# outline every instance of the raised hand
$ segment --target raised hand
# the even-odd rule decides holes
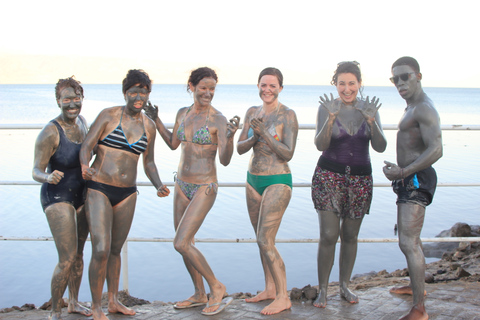
[[[239,127],[240,121],[240,117],[238,116],[234,116],[232,119],[231,118],[227,124],[227,138],[229,138],[233,136],[236,132]]]
[[[336,116],[339,112],[342,104],[341,100],[335,100],[332,93],[330,95],[330,100],[327,95],[328,94],[324,94],[324,97],[320,96],[320,100],[319,102],[321,106],[327,109],[330,114]]]
[[[375,116],[379,108],[382,106],[381,102],[378,106],[379,99],[374,96],[370,102],[368,95],[364,104],[363,103],[363,108],[359,109],[361,108],[356,107],[356,109],[360,111],[367,121],[373,122],[375,120]]]
[[[158,106],[154,105],[149,101],[148,101],[146,106],[144,110],[145,110],[145,114],[151,119],[154,121],[158,118]]]

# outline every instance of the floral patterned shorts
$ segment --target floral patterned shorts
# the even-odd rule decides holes
[[[352,175],[336,173],[323,169],[317,165],[312,180],[312,198],[316,211],[330,211],[335,213],[339,218],[351,218],[349,219],[363,218],[364,215],[369,213],[373,192],[373,181],[371,175]]]

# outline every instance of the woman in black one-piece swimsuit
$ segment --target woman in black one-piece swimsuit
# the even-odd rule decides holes
[[[63,305],[63,296],[68,283],[69,291],[68,313],[79,313],[87,316],[91,316],[91,311],[78,303],[78,296],[83,270],[83,249],[88,233],[88,227],[84,210],[84,191],[85,183],[81,175],[79,156],[81,145],[87,134],[87,127],[85,119],[79,115],[82,106],[83,94],[83,89],[78,81],[73,78],[59,79],[55,89],[58,106],[61,111],[60,115],[48,123],[42,130],[36,140],[35,149],[34,166],[32,175],[34,180],[42,183],[41,192],[41,203],[49,224],[58,251],[59,261],[54,271],[51,282],[52,308],[50,319],[61,319],[61,309]]]

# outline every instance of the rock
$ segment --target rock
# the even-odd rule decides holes
[[[385,270],[381,270],[381,271],[377,273],[377,277],[378,275],[379,277],[388,275],[388,272],[384,269]]]
[[[305,287],[304,287],[302,291],[303,291],[303,296],[308,300],[313,300],[316,298],[318,293],[316,288],[312,287],[309,285]]]
[[[458,222],[451,228],[450,237],[470,237],[472,236],[471,232],[471,228],[469,224]]]
[[[461,242],[458,247],[457,251],[464,251],[462,252],[469,251],[471,248],[471,244],[468,242]]]
[[[460,267],[456,270],[455,275],[456,277],[460,278],[469,277],[471,274],[462,268]]]
[[[436,271],[436,274],[444,274],[447,272],[443,269],[440,269]]]
[[[461,266],[457,263],[453,263],[450,265],[450,269],[453,271],[459,268]]]
[[[22,311],[26,311],[36,309],[36,308],[34,304],[27,304],[29,303],[25,304],[19,309]]]
[[[453,253],[449,252],[444,252],[441,258],[441,259],[447,261],[452,261]]]
[[[431,273],[427,272],[425,274],[425,282],[428,283],[434,283],[434,279],[435,281],[434,277]]]
[[[290,299],[293,300],[297,300],[301,299],[302,295],[302,290],[297,288],[292,288],[290,294]]]
[[[465,252],[459,251],[457,251],[453,256],[453,260],[461,260],[466,255]]]

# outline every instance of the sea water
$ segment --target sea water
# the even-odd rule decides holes
[[[58,257],[53,241],[3,241],[0,245],[0,308],[27,303],[41,304],[50,299],[50,279]],[[187,298],[193,293],[193,287],[181,257],[169,242],[129,242],[128,257],[129,292],[134,296],[149,300],[175,301]],[[196,245],[205,256],[217,278],[225,284],[228,292],[255,292],[264,288],[264,278],[256,243],[200,243]],[[40,185],[0,185],[0,236],[47,237],[51,235],[39,198]],[[0,124],[45,124],[59,114],[54,93],[54,85],[0,85]],[[433,237],[458,221],[479,225],[480,187],[438,187],[433,204],[428,207],[422,237]],[[443,131],[444,156],[434,165],[440,183],[479,183],[480,174],[477,168],[480,155],[480,131]],[[216,202],[196,236],[200,238],[234,239],[255,237],[247,214],[244,187],[221,187]],[[172,213],[173,197],[158,198],[152,186],[140,186],[135,216],[129,236],[140,238],[174,238]],[[39,129],[19,130],[0,129],[0,181],[31,181],[34,145]],[[425,88],[440,114],[442,124],[480,125],[480,89],[444,88]],[[293,195],[277,235],[278,239],[306,239],[319,237],[318,218],[311,201],[310,188],[296,187],[293,191]],[[317,284],[317,243],[278,243],[277,247],[286,264],[288,288]],[[396,219],[395,196],[389,187],[376,187],[370,213],[364,219],[359,238],[393,238]],[[406,267],[406,262],[396,243],[360,243],[353,274],[384,270],[391,271]],[[334,86],[286,86],[280,96],[280,101],[295,111],[300,124],[315,124],[319,95],[335,93]],[[243,118],[248,107],[261,104],[256,85],[219,85],[212,104],[229,119],[236,115]],[[294,183],[309,183],[320,153],[313,144],[314,130],[300,130],[294,157],[290,162]],[[150,100],[160,108],[159,114],[164,123],[173,123],[178,109],[192,104],[192,96],[186,92],[186,85],[154,85]],[[90,124],[102,108],[124,104],[120,84],[112,85],[84,85],[85,97],[82,114]],[[363,94],[380,98],[382,124],[397,124],[404,110],[406,104],[393,87],[366,87]],[[173,172],[177,170],[181,150],[171,151],[157,134],[154,157],[163,182],[173,182]],[[240,156],[235,152],[229,167],[217,166],[219,182],[245,182],[247,168],[251,153]],[[389,130],[385,132],[388,143],[387,150],[380,155],[371,149],[374,183],[388,183],[382,172],[383,160],[395,162],[395,131]],[[80,292],[80,301],[91,301],[88,283],[88,265],[91,253],[91,245],[88,241],[85,247],[85,270]],[[338,281],[338,246],[337,255],[329,281]],[[139,160],[138,182],[148,182]]]

